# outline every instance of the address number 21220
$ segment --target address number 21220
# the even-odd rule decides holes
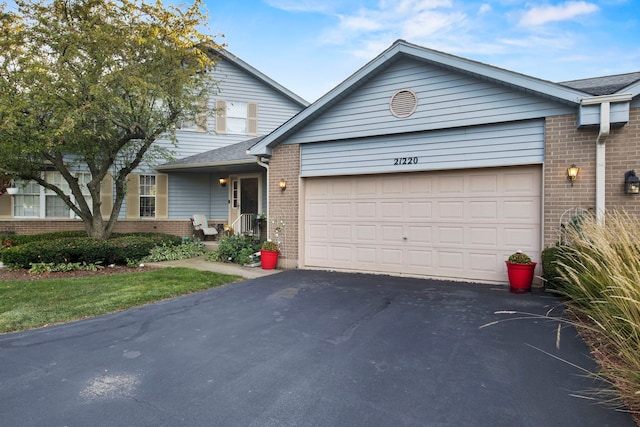
[[[402,157],[398,158],[394,158],[393,161],[393,165],[397,166],[400,165],[408,165],[417,164],[419,160],[418,157]]]

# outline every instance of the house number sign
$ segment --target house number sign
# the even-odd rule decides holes
[[[400,157],[398,158],[394,158],[393,160],[393,164],[394,166],[407,165],[418,164],[419,158],[417,157]]]

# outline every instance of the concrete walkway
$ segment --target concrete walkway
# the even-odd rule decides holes
[[[224,274],[235,275],[248,279],[258,278],[278,273],[282,270],[264,270],[260,267],[246,267],[231,263],[216,262],[208,261],[206,254],[198,257],[188,259],[172,261],[168,261],[153,263],[147,263],[147,265],[163,267],[184,267],[207,271],[211,271]]]

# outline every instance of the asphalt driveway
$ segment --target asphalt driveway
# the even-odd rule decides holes
[[[576,396],[598,386],[573,364],[590,370],[594,368],[586,347],[571,328],[563,329],[559,350],[556,346],[556,321],[540,319],[509,320],[519,315],[494,313],[503,310],[544,315],[560,301],[541,292],[522,295],[509,294],[507,287],[366,275],[293,270],[103,317],[21,333],[0,335],[0,424],[4,426],[488,426],[635,426],[630,416]],[[501,321],[484,329],[480,326],[497,320]]]

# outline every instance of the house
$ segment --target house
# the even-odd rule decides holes
[[[426,48],[399,40],[323,97],[255,144],[249,152],[269,164],[269,217],[277,213],[282,243],[281,266],[395,274],[502,283],[507,281],[505,261],[510,254],[520,249],[539,262],[542,249],[558,242],[562,225],[583,209],[598,213],[616,207],[640,214],[640,196],[625,193],[625,173],[640,167],[640,72],[561,83],[554,83]],[[579,169],[575,180],[568,179],[568,170],[573,164]]]
[[[266,170],[254,156],[248,156],[245,151],[261,136],[268,134],[308,105],[306,101],[248,64],[227,51],[218,51],[215,67],[209,72],[217,87],[193,121],[182,123],[176,133],[177,148],[168,140],[160,140],[155,144],[175,151],[174,157],[178,160],[142,166],[128,176],[127,194],[115,232],[144,231],[159,231],[190,237],[193,232],[189,217],[194,214],[205,214],[211,225],[232,223],[244,214],[266,212]],[[16,196],[0,195],[0,232],[33,233],[69,229],[83,229],[83,225],[57,196],[34,184],[25,184]],[[102,184],[103,212],[110,212],[113,200],[113,179],[109,177]],[[59,172],[46,172],[48,180],[64,185]],[[219,160],[210,160],[210,153],[219,153]],[[90,174],[79,171],[80,180],[88,178]]]

